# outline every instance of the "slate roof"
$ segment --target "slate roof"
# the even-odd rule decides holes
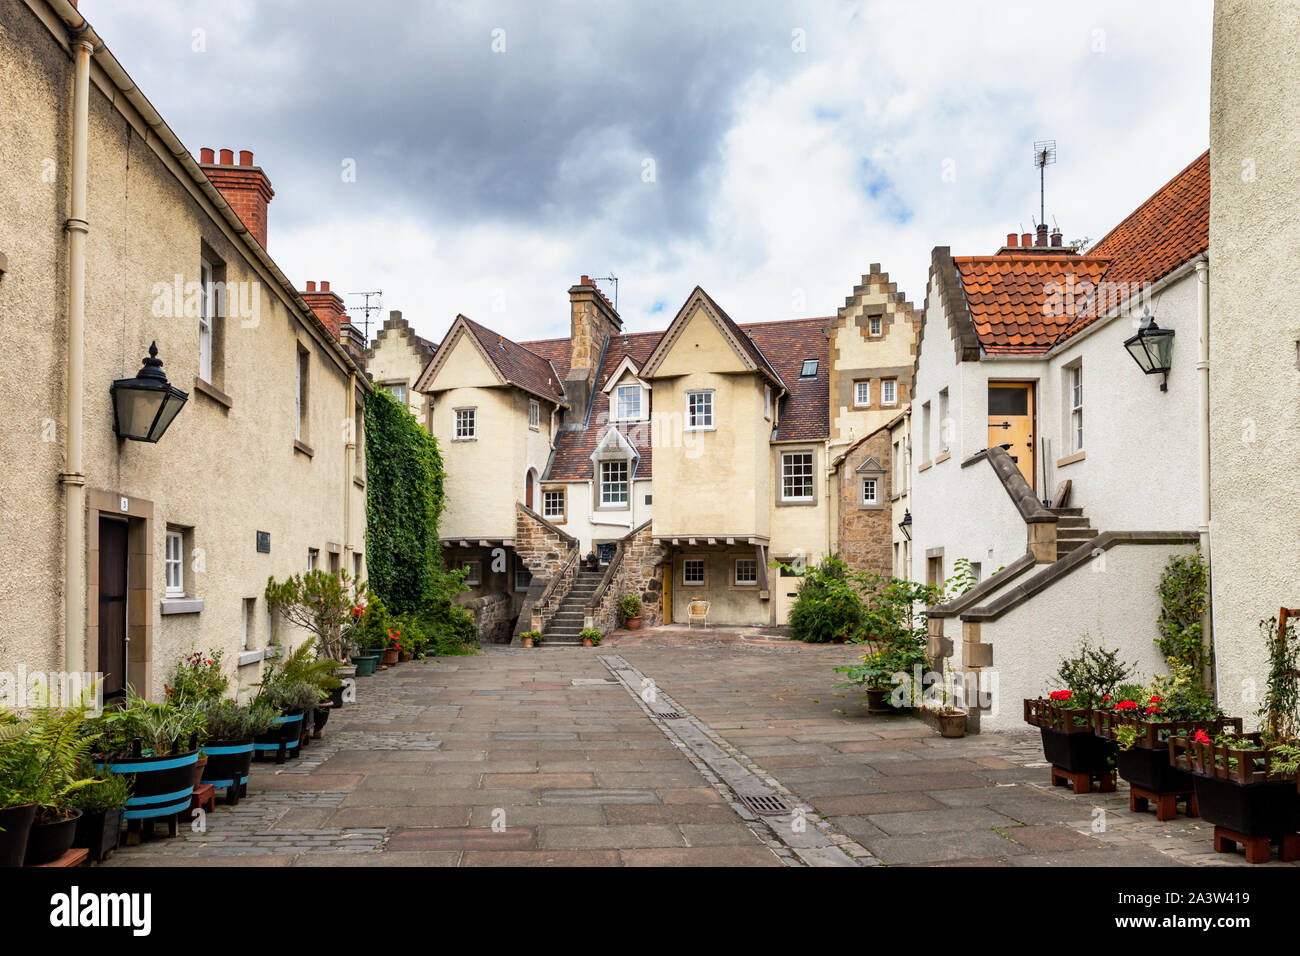
[[[533,393],[560,403],[564,401],[563,379],[550,361],[531,350],[461,315],[466,326],[507,381]]]

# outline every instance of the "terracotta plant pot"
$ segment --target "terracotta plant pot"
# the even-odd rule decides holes
[[[65,819],[50,823],[33,823],[28,837],[24,861],[24,866],[35,866],[56,860],[71,848],[76,832],[78,820],[82,815],[82,811],[78,809],[67,811],[68,815]]]
[[[595,646],[591,638],[583,638],[582,642],[582,646],[587,647],[591,647]]]
[[[16,867],[22,865],[30,832],[37,808],[35,803],[0,809],[0,867]]]
[[[951,739],[962,738],[966,733],[967,713],[963,711],[954,711],[950,712],[938,712],[934,714],[937,726],[942,737]]]
[[[380,664],[390,666],[398,663],[398,649],[395,647],[388,647],[383,650]]]
[[[398,656],[398,661],[402,663],[409,662],[412,658],[412,654],[408,652],[400,652]]]
[[[533,638],[523,638],[522,641],[524,648],[531,648],[534,646],[534,642]]]
[[[642,617],[639,615],[635,617],[629,617],[625,619],[625,625],[627,630],[640,630],[642,622]]]
[[[198,787],[202,780],[203,774],[208,762],[209,758],[206,752],[200,754],[195,763],[194,787]]]

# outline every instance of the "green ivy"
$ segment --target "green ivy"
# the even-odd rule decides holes
[[[406,406],[378,388],[367,396],[365,407],[367,506],[366,555],[369,587],[381,597],[391,614],[416,613],[439,596],[442,558],[437,529],[444,504],[444,467],[437,441],[422,428]]]
[[[1212,662],[1212,652],[1205,647],[1202,619],[1208,607],[1207,568],[1199,550],[1190,554],[1171,557],[1165,567],[1159,585],[1161,611],[1158,621],[1160,635],[1156,641],[1164,658],[1174,658],[1190,667],[1198,677]]]

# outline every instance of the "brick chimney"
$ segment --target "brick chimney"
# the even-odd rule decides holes
[[[213,148],[203,147],[200,153],[200,167],[229,203],[247,228],[263,247],[267,247],[267,207],[274,194],[268,178],[261,168],[254,165],[252,151],[240,150],[238,165],[235,164],[233,150],[221,149],[218,157],[214,157]]]
[[[335,339],[342,339],[342,325],[349,320],[341,297],[330,290],[330,282],[321,280],[318,289],[316,281],[307,281],[305,290],[300,293],[316,315],[330,330]]]
[[[1036,228],[1036,237],[1035,246],[1042,248],[1048,247],[1049,239],[1048,226],[1044,223],[1039,223]]]
[[[569,289],[571,308],[571,360],[565,391],[574,417],[585,416],[592,393],[606,339],[622,330],[622,323],[611,302],[596,286],[589,276],[583,275],[578,283]]]

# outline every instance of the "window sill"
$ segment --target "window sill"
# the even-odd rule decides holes
[[[204,605],[203,599],[183,597],[169,597],[161,600],[161,615],[170,615],[200,613],[203,609]]]
[[[257,663],[265,659],[265,649],[261,650],[252,650],[242,651],[239,656],[238,664],[241,667]]]
[[[933,466],[933,461],[925,461],[919,465],[917,469],[918,473],[923,472],[929,469]]]
[[[227,410],[233,407],[233,399],[215,386],[201,378],[196,376],[194,380],[193,389],[196,393],[202,395]]]
[[[716,431],[716,426],[698,426],[694,427],[685,427],[683,432],[712,432]]]
[[[951,455],[949,451],[945,451],[935,458],[933,464],[937,466],[937,465],[950,459]]]
[[[792,499],[794,500],[781,499],[776,502],[776,507],[813,507],[817,505],[817,501],[814,497],[813,499]]]
[[[353,482],[354,486],[364,490],[366,486],[366,482],[364,478],[359,476],[353,476]]]
[[[308,445],[300,440],[295,439],[293,447],[296,453],[300,453],[309,458],[314,458],[314,450]]]
[[[1062,467],[1085,460],[1085,451],[1082,450],[1059,459],[1056,463],[1056,467]]]
[[[458,438],[452,438],[453,443],[466,443],[478,441],[476,437],[462,437]]]

